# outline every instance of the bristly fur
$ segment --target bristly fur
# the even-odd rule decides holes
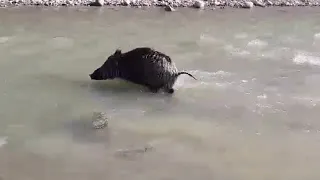
[[[91,79],[96,80],[104,80],[109,79],[120,78],[138,84],[143,85],[147,87],[153,92],[157,92],[163,88],[166,92],[170,93],[174,92],[173,86],[175,83],[179,75],[184,74],[188,75],[196,80],[194,76],[189,73],[185,72],[178,72],[174,62],[172,61],[170,57],[160,52],[148,47],[139,47],[125,53],[122,53],[120,49],[118,49],[110,56],[108,58],[102,66],[97,69],[90,75]]]

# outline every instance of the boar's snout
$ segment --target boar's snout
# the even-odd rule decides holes
[[[89,74],[90,78],[93,80],[102,80],[103,79],[102,75],[100,71],[100,69],[95,70],[92,74]]]

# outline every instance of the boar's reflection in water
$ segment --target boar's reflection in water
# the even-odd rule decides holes
[[[194,76],[186,72],[179,72],[171,58],[163,53],[147,47],[139,47],[125,53],[123,53],[118,49],[110,56],[108,58],[103,65],[95,70],[89,77],[93,80],[104,80],[118,78],[125,80],[148,87],[151,92],[156,93],[161,89],[170,94],[174,93],[173,85],[174,85],[179,75],[186,74],[190,76],[196,80]]]

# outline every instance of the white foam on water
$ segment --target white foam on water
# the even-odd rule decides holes
[[[3,145],[7,144],[7,141],[8,137],[0,137],[0,147],[5,146]]]
[[[268,46],[268,43],[266,41],[258,40],[260,39],[255,39],[253,40],[248,42],[247,46],[249,47],[262,48]]]
[[[302,52],[298,53],[294,56],[293,61],[295,64],[299,65],[303,64],[307,64],[311,65],[320,66],[320,57],[319,57],[308,55],[305,53],[300,53]]]

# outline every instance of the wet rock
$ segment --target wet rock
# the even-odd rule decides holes
[[[270,0],[266,0],[265,3],[267,6],[273,6],[273,4]]]
[[[175,0],[172,5],[173,7],[177,7],[182,6],[180,5],[184,3],[180,0]]]
[[[265,7],[265,3],[260,0],[252,0],[251,2],[256,6]]]
[[[73,6],[74,4],[75,3],[71,0],[67,0],[66,3],[68,6]]]
[[[93,128],[97,129],[101,129],[107,127],[108,125],[108,119],[106,114],[101,112],[94,112],[92,118],[92,124]]]
[[[151,3],[146,1],[147,2],[143,2],[142,5],[143,6],[151,6]]]
[[[91,2],[90,5],[91,6],[103,6],[104,4],[104,0],[95,0],[95,2]]]
[[[243,2],[245,3],[241,6],[244,8],[251,8],[255,5],[251,2],[249,1],[245,1],[247,2]]]
[[[30,3],[34,5],[42,5],[42,1],[38,0],[31,0],[31,2]]]
[[[115,6],[132,6],[136,7],[147,6],[164,6],[166,10],[171,11],[177,7],[193,7],[201,9],[208,5],[217,6],[223,6],[247,8],[251,8],[254,6],[258,6],[262,7],[269,6],[320,6],[320,0],[0,0],[0,7],[15,6],[23,5],[44,6],[88,6],[102,6],[106,5]]]
[[[217,0],[214,0],[210,3],[215,6],[220,6],[221,4],[221,2]]]
[[[129,6],[131,2],[130,0],[123,0],[122,3],[122,5],[127,6]]]
[[[193,5],[193,7],[200,9],[204,9],[205,3],[204,1],[200,0],[196,0]]]
[[[173,6],[168,5],[165,6],[165,11],[167,11],[172,12],[176,10],[172,7]]]
[[[231,7],[237,7],[238,8],[243,6],[240,2],[234,1],[230,1],[232,2],[228,2],[228,6]]]
[[[295,6],[295,4],[291,2],[285,2],[285,5],[288,6]]]

